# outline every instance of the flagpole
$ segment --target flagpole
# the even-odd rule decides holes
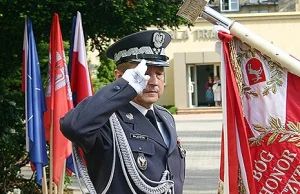
[[[31,21],[29,17],[25,18],[24,40],[23,44],[22,63],[22,91],[25,92],[25,108],[26,130],[26,151],[29,152],[30,160],[31,164],[35,167],[36,175],[36,180],[38,184],[42,186],[43,192],[47,190],[47,177],[44,166],[48,165],[48,160],[44,130],[44,122],[43,117],[46,110],[44,93],[40,70],[39,62],[33,30],[33,26]]]
[[[52,194],[53,192],[53,124],[54,112],[55,111],[51,110],[51,119],[50,136],[50,165],[49,172],[50,182],[49,180],[50,194]],[[55,183],[54,182],[54,194],[57,194],[57,187]]]
[[[54,193],[57,194],[58,190],[58,186],[54,183]]]
[[[58,194],[63,194],[64,188],[64,181],[66,166],[66,159],[63,164],[63,168],[61,176],[59,185],[58,190]]]
[[[47,181],[46,167],[43,167],[43,175],[42,184],[42,188],[43,194],[48,194]]]
[[[46,98],[48,111],[46,113],[45,119],[45,123],[48,138],[50,142],[50,171],[51,193],[54,188],[54,193],[57,194],[57,187],[59,187],[63,166],[65,160],[72,152],[70,141],[64,137],[60,130],[59,123],[59,119],[65,115],[73,106],[70,87],[68,77],[67,68],[66,64],[61,31],[60,27],[58,14],[55,13],[52,18],[52,22],[50,35],[49,54],[49,63],[48,78]],[[58,76],[64,79],[57,79]],[[58,88],[54,86],[63,86]]]
[[[232,35],[238,37],[241,41],[246,43],[250,46],[254,48],[259,49],[261,53],[268,56],[274,61],[278,62],[282,66],[288,69],[288,71],[300,77],[300,62],[289,54],[273,45],[271,42],[267,41],[261,37],[251,31],[241,24],[230,19],[222,15],[218,12],[206,5],[210,0],[186,0],[179,10],[177,14],[178,15],[190,21],[191,22],[195,22],[199,17],[199,16],[214,25],[220,25],[224,27],[229,30]]]

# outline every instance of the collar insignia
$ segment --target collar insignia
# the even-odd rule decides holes
[[[133,120],[134,117],[133,117],[132,113],[127,113],[126,116],[129,120]]]

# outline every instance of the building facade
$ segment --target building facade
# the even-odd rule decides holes
[[[221,78],[222,74],[220,70],[220,55],[216,53],[215,49],[217,41],[213,32],[213,25],[200,18],[196,22],[193,27],[182,26],[175,31],[167,30],[173,38],[170,44],[166,50],[166,54],[170,57],[170,67],[166,68],[165,89],[165,93],[158,103],[162,105],[174,105],[180,109],[191,108],[206,106],[205,97],[205,84],[208,77],[217,75]],[[268,41],[272,42],[275,46],[300,59],[300,40],[299,36],[300,26],[300,12],[298,12],[298,1],[274,0],[219,0],[209,2],[211,7],[231,19],[242,24],[250,30]]]

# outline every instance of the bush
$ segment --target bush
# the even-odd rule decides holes
[[[163,107],[167,109],[171,114],[177,114],[177,112],[178,108],[173,105],[164,105]]]

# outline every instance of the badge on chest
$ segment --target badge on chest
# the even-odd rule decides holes
[[[144,154],[143,153],[139,153],[139,154],[136,160],[137,164],[141,171],[142,170],[146,170],[147,168],[147,160]]]

